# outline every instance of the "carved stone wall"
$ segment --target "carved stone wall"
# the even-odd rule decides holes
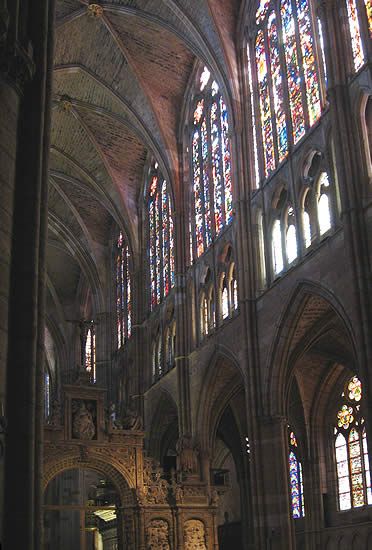
[[[146,550],[170,550],[169,531],[169,527],[168,522],[162,519],[152,519],[149,523],[146,529]]]
[[[204,524],[201,520],[193,519],[185,522],[184,527],[184,550],[207,550],[206,542],[205,529]]]

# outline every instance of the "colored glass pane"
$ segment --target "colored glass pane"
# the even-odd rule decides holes
[[[372,0],[365,0],[365,4],[366,8],[368,23],[369,28],[370,38],[372,38]]]
[[[291,431],[289,437],[290,441],[290,445],[296,447],[297,447],[297,442],[296,437],[293,431]]]
[[[308,248],[311,244],[311,232],[310,219],[309,215],[305,210],[303,213],[303,225],[304,235],[305,247]]]
[[[170,261],[169,254],[170,250],[169,235],[169,222],[168,199],[167,188],[166,181],[163,181],[161,192],[162,214],[162,245],[163,281],[163,286],[164,296],[168,295],[171,286],[170,277]]]
[[[159,304],[161,299],[161,233],[160,210],[160,206],[159,193],[156,193],[155,198],[155,256],[155,260],[156,300],[156,304]]]
[[[351,475],[351,481],[352,497],[353,507],[358,507],[364,505],[364,497],[363,476],[362,472],[361,449],[359,437],[358,433],[355,429],[351,429],[349,436],[350,467]]]
[[[131,279],[129,269],[129,258],[130,256],[129,251],[129,247],[126,247],[126,299],[127,321],[127,335],[128,339],[131,335],[132,321],[132,306],[131,285]]]
[[[324,40],[323,35],[322,24],[320,18],[318,18],[318,25],[319,39],[321,50],[323,68],[324,74],[325,84],[327,87],[328,78],[327,74],[327,70],[325,58]]]
[[[228,295],[228,291],[226,287],[226,285],[223,289],[222,294],[222,315],[223,319],[226,319],[228,317],[229,313]]]
[[[216,234],[218,234],[224,225],[223,212],[223,190],[221,168],[221,155],[220,138],[218,120],[218,104],[214,101],[211,106],[211,144],[212,166],[212,179],[214,194],[214,206],[215,228]]]
[[[292,263],[297,257],[297,248],[296,229],[294,224],[290,224],[287,230],[286,237],[286,250],[288,263]]]
[[[283,86],[282,74],[280,64],[278,30],[277,28],[275,12],[273,10],[268,19],[268,39],[270,58],[271,76],[273,91],[274,110],[275,116],[277,140],[278,159],[280,163],[286,155],[288,150],[288,144],[286,120],[284,105]]]
[[[347,11],[348,15],[349,26],[351,41],[352,52],[354,65],[354,69],[358,71],[364,63],[365,59],[362,42],[356,0],[346,0]]]
[[[256,120],[255,115],[254,96],[253,91],[252,70],[250,56],[249,46],[247,46],[248,75],[248,80],[250,101],[251,117],[251,122],[253,142],[254,169],[255,185],[257,189],[259,185],[259,169],[258,160],[257,137]]]
[[[149,249],[150,257],[150,274],[151,296],[151,305],[153,308],[156,304],[156,272],[155,268],[156,256],[156,237],[155,214],[155,204],[153,199],[150,199],[149,206],[149,213],[150,235]]]
[[[268,11],[271,0],[260,0],[260,3],[258,8],[256,12],[256,22],[258,23],[264,19],[267,12]]]
[[[199,151],[200,137],[199,132],[197,129],[193,135],[192,147],[193,167],[193,180],[194,200],[196,235],[196,240],[197,256],[200,256],[204,251],[204,227],[203,204],[200,161]]]
[[[298,458],[297,453],[298,446],[296,437],[293,431],[289,430],[289,469],[290,483],[291,501],[292,515],[294,519],[297,519],[305,516],[304,490],[303,487],[303,474],[301,462]]]
[[[282,245],[281,226],[280,221],[276,220],[273,225],[272,238],[273,257],[274,269],[274,273],[276,274],[280,273],[283,269],[283,256]]]
[[[201,75],[200,80],[200,90],[202,91],[208,83],[210,78],[211,74],[208,68],[205,66]]]
[[[131,284],[131,280],[129,268],[130,258],[129,247],[125,243],[122,233],[120,232],[117,242],[116,257],[116,305],[117,327],[117,345],[119,349],[125,343],[125,339],[130,337],[131,333],[132,317],[132,307]]]
[[[233,279],[233,301],[234,309],[236,310],[238,307],[238,292],[237,281],[235,277]]]
[[[275,168],[275,159],[272,118],[270,103],[270,97],[265,43],[263,31],[259,30],[256,39],[256,46],[255,50],[259,97],[260,111],[262,138],[264,157],[264,164],[265,176],[268,176]]]
[[[87,372],[89,372],[91,378],[94,382],[96,380],[95,363],[95,334],[93,328],[89,328],[86,336],[85,349],[85,368]]]
[[[321,108],[320,93],[318,77],[316,66],[314,42],[309,5],[308,0],[296,0],[298,24],[303,67],[309,120],[311,127],[321,115]]]
[[[336,438],[335,444],[336,458],[337,471],[339,504],[340,510],[345,510],[351,508],[350,487],[349,478],[347,446],[345,438],[340,432]]]
[[[211,218],[210,192],[209,187],[208,160],[209,158],[208,135],[206,121],[204,120],[201,126],[201,153],[203,168],[203,202],[204,210],[205,232],[205,243],[207,248],[210,244],[212,239]]]
[[[302,99],[301,84],[301,77],[297,49],[295,22],[291,0],[282,0],[281,5],[281,11],[283,35],[284,48],[287,72],[287,79],[289,95],[289,100],[293,133],[293,140],[295,144],[302,138],[305,132],[305,123]]]
[[[360,381],[355,375],[349,382],[347,387],[348,393],[348,398],[351,400],[360,401],[362,397],[362,386]]]
[[[348,406],[345,403],[338,412],[337,415],[338,421],[337,423],[339,427],[344,429],[347,430],[350,424],[352,424],[354,420],[353,412],[353,408]]]
[[[365,472],[366,484],[367,500],[368,504],[372,504],[372,497],[371,480],[369,460],[367,440],[366,431],[364,428],[362,434],[363,448],[364,470]]]
[[[196,108],[194,112],[194,123],[199,123],[202,117],[204,109],[204,101],[203,99],[199,101],[198,100]]]
[[[44,377],[44,414],[45,418],[48,418],[50,414],[50,399],[51,395],[50,380],[50,376],[48,370],[45,370]]]
[[[149,225],[149,267],[150,275],[151,307],[153,308],[160,303],[163,298],[167,296],[174,284],[174,228],[171,199],[166,181],[157,175],[151,177],[149,189],[149,201],[148,205]]]
[[[221,96],[220,98],[221,129],[222,156],[223,176],[224,183],[223,187],[224,193],[224,217],[227,224],[232,220],[232,192],[231,169],[231,163],[230,144],[228,120],[228,115],[227,108]]]

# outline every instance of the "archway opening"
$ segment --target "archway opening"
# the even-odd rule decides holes
[[[75,468],[63,471],[51,480],[44,493],[44,550],[107,550],[118,550],[121,528],[121,517],[119,511],[121,503],[118,491],[110,479],[94,470],[85,468]]]

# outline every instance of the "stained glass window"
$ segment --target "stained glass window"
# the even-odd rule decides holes
[[[324,77],[326,74],[324,58],[318,59],[317,54],[323,56],[323,40],[320,23],[314,26],[312,13],[311,0],[261,0],[256,15],[257,30],[254,42],[254,75],[249,67],[248,76],[251,96],[255,95],[253,91],[256,87],[256,100],[259,107],[259,115],[260,136],[255,134],[256,122],[252,115],[255,163],[256,171],[260,165],[259,157],[261,157],[263,172],[256,179],[267,178],[286,157],[291,144],[295,145],[321,116],[322,102],[321,79],[319,65],[324,64]],[[250,63],[249,49],[247,49],[248,63]],[[260,141],[260,147],[254,145]],[[257,86],[252,85],[257,79]]]
[[[349,28],[351,40],[351,44],[354,67],[355,71],[359,70],[365,62],[365,57],[360,28],[358,9],[357,7],[356,0],[346,0],[346,4],[349,24]]]
[[[201,79],[200,94],[195,101],[193,117],[193,125],[191,143],[192,169],[192,205],[193,215],[191,219],[191,228],[193,256],[199,257],[210,245],[214,237],[218,235],[225,226],[231,222],[233,213],[232,204],[231,158],[228,114],[226,105],[223,99],[216,81],[211,81],[209,69],[204,68]]]
[[[331,216],[329,198],[329,178],[327,172],[322,172],[319,178],[318,183],[318,203],[317,208],[318,214],[319,230],[321,236],[328,231],[331,227]]]
[[[84,363],[86,371],[90,374],[90,379],[94,382],[96,381],[96,340],[95,331],[93,323],[92,323],[88,330],[86,334],[85,346]]]
[[[151,308],[156,307],[169,293],[175,282],[174,234],[174,225],[172,203],[167,182],[162,178],[155,162],[151,172],[149,186],[148,199],[149,239],[149,256],[150,288]]]
[[[250,58],[249,45],[247,47],[248,69],[248,80],[250,101],[251,121],[253,136],[253,150],[254,170],[255,188],[259,188],[259,181],[260,177],[259,175],[258,152],[257,144],[256,121],[254,99],[253,87],[252,74],[252,70]]]
[[[222,318],[225,319],[229,316],[229,305],[228,290],[224,280],[222,291]]]
[[[51,391],[50,374],[48,369],[46,368],[44,371],[44,413],[45,419],[48,419],[50,415],[51,395]]]
[[[304,490],[303,487],[303,478],[302,465],[298,457],[298,446],[296,437],[293,431],[289,429],[289,466],[290,488],[292,515],[295,520],[305,516]]]
[[[208,335],[209,331],[209,320],[208,301],[206,297],[202,296],[200,313],[201,331],[202,336],[204,336]]]
[[[273,265],[274,273],[278,274],[282,271],[284,266],[283,261],[282,237],[281,230],[281,224],[280,220],[275,220],[272,231],[272,239],[273,261]]]
[[[297,257],[297,244],[296,229],[294,215],[293,207],[289,206],[287,210],[287,220],[286,243],[286,248],[287,260],[289,264],[293,262]]]
[[[340,510],[347,510],[351,508],[356,508],[372,503],[371,482],[366,433],[364,423],[364,419],[361,413],[362,387],[360,380],[354,375],[347,383],[341,397],[340,406],[336,416],[336,423],[334,430],[335,459],[338,484],[338,502]]]
[[[130,254],[128,245],[125,242],[122,232],[120,232],[116,243],[116,306],[117,328],[117,345],[118,349],[122,346],[131,335],[132,319],[132,294],[130,268]]]
[[[366,9],[367,15],[370,38],[372,38],[372,0],[364,0],[365,2]]]

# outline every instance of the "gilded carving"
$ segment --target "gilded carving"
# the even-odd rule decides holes
[[[94,3],[88,5],[88,14],[92,17],[101,17],[103,14],[103,8],[101,5]]]
[[[202,521],[193,519],[185,522],[184,527],[184,550],[207,550],[206,544],[204,523]]]
[[[146,530],[146,539],[147,544],[146,546],[147,550],[170,550],[169,537],[169,529],[168,522],[164,520],[160,519],[153,519],[149,524]]]

